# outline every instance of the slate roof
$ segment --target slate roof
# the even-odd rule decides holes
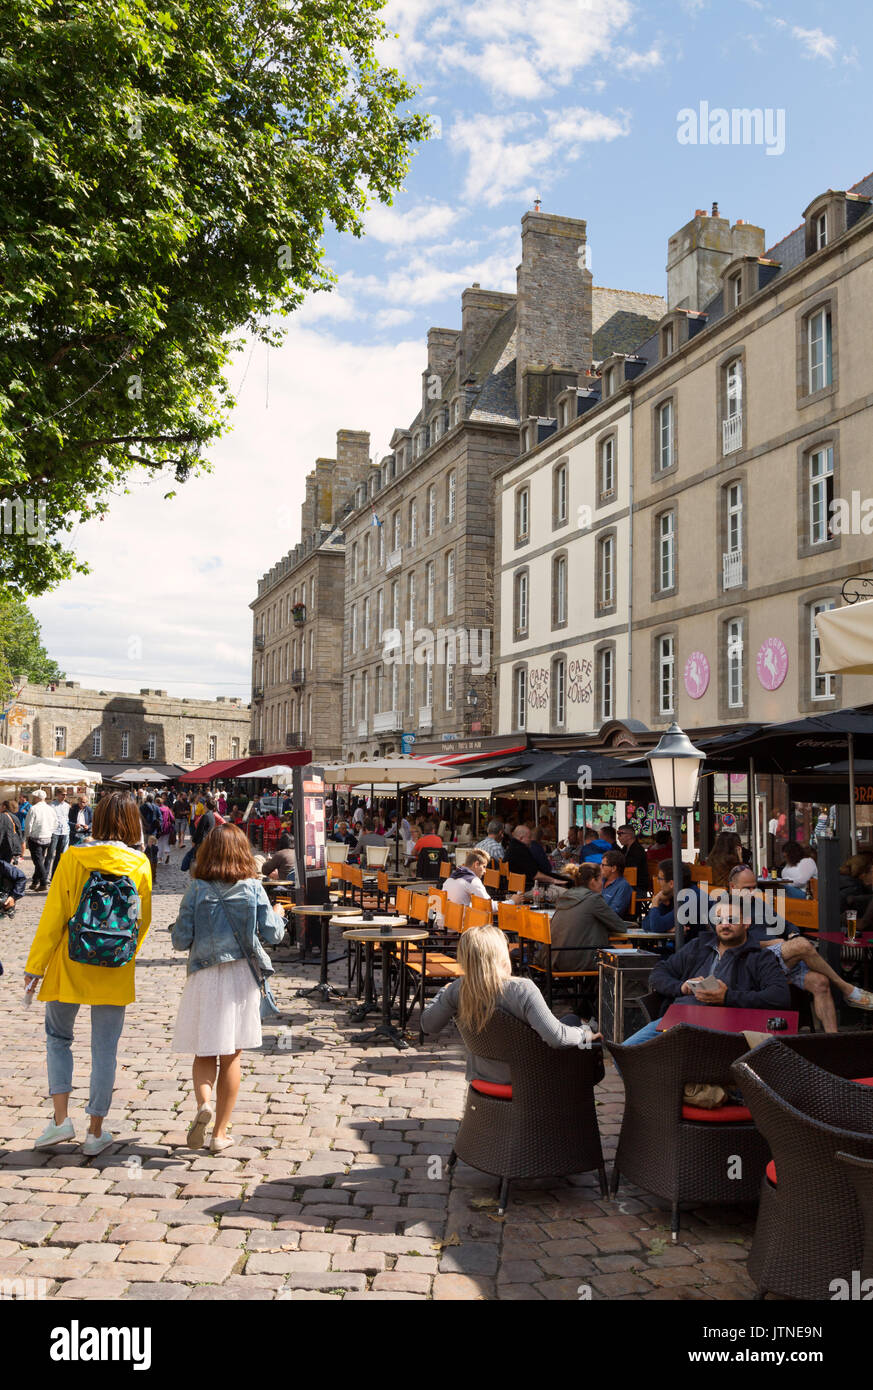
[[[628,355],[639,352],[639,344],[647,339],[656,329],[658,319],[627,311],[619,311],[614,314],[594,333],[592,343],[592,356],[595,361],[602,361],[615,353]]]

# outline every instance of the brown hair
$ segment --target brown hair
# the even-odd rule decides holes
[[[738,835],[732,832],[720,832],[715,838],[712,849],[704,862],[711,871],[711,883],[713,887],[727,887],[730,872],[740,862],[739,853],[742,843]]]
[[[468,852],[465,861],[465,866],[469,867],[476,862],[482,862],[487,866],[490,861],[489,855],[484,850],[474,849]]]
[[[207,834],[198,849],[191,876],[196,879],[233,883],[246,879],[258,878],[258,870],[247,838],[237,826],[227,823],[214,826]]]
[[[560,870],[563,876],[570,879],[575,887],[589,888],[591,879],[600,876],[602,872],[600,864],[585,863],[577,864],[567,864]]]
[[[132,847],[141,844],[143,833],[143,827],[136,799],[127,791],[113,790],[103,795],[94,810],[92,829],[92,836],[95,841],[120,841]]]
[[[841,875],[859,879],[873,867],[873,854],[862,852],[849,857],[840,867],[839,871]]]

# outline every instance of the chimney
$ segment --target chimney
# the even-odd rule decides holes
[[[732,257],[737,258],[744,256],[752,256],[758,258],[764,255],[765,249],[765,229],[738,219],[731,231]]]
[[[529,366],[540,371],[552,362],[577,373],[592,361],[592,273],[585,267],[586,221],[538,212],[526,212],[522,219],[522,261],[517,271],[516,348],[516,377],[517,409],[522,420],[527,416],[525,375]]]
[[[454,369],[458,341],[461,335],[458,330],[433,327],[428,330],[427,341],[427,367],[422,377],[422,410],[427,414],[433,407],[434,403],[445,399],[446,384]]]
[[[331,505],[329,515],[330,524],[337,525],[342,514],[344,505],[353,495],[358,484],[366,482],[370,472],[370,436],[368,431],[340,429],[336,437],[336,462],[333,476]]]
[[[733,242],[729,220],[719,217],[717,204],[713,204],[713,215],[709,218],[703,210],[698,209],[693,219],[669,239],[667,268],[668,288],[668,310],[681,309],[700,311],[717,295],[721,287],[720,274],[734,256]]]
[[[460,336],[457,341],[457,360],[458,380],[461,384],[470,373],[474,360],[497,322],[515,302],[515,295],[482,289],[477,282],[462,292],[462,327]]]

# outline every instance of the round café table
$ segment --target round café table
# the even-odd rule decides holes
[[[399,1049],[404,1049],[407,1045],[400,1031],[393,1026],[391,1018],[389,946],[395,943],[401,944],[401,968],[404,958],[403,953],[408,942],[425,940],[429,934],[427,929],[420,926],[411,927],[406,925],[407,918],[401,916],[377,918],[368,921],[360,917],[352,929],[343,931],[344,939],[357,941],[365,944],[370,952],[376,943],[381,944],[382,1021],[378,1027],[370,1032],[356,1036],[353,1041],[363,1043],[388,1041]]]
[[[321,932],[319,981],[311,987],[298,989],[296,993],[300,996],[308,996],[319,993],[323,1001],[327,1002],[332,998],[344,998],[343,994],[328,983],[327,975],[328,961],[328,942],[329,926],[332,919],[358,915],[358,909],[351,906],[340,906],[329,904],[301,904],[288,909],[293,916],[319,918]],[[305,963],[305,932],[298,960]]]

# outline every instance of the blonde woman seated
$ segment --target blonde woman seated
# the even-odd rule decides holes
[[[528,1024],[549,1046],[557,1048],[570,1047],[588,1049],[603,1036],[580,1023],[574,1014],[559,1022],[549,1009],[533,980],[513,976],[505,934],[496,927],[482,926],[469,929],[463,933],[458,944],[457,961],[465,975],[443,988],[425,1008],[421,1018],[421,1029],[428,1034],[438,1034],[454,1018],[472,1032],[481,1032],[498,1009]],[[466,1079],[505,1085],[512,1083],[509,1064],[468,1054]]]

